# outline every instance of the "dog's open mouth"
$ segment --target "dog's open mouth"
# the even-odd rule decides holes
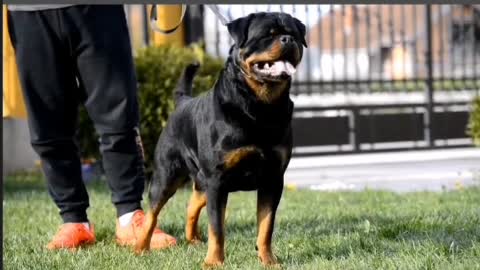
[[[257,76],[263,79],[278,81],[290,78],[296,71],[295,66],[288,61],[284,60],[278,60],[276,61],[270,61],[258,62],[253,65],[253,70]]]

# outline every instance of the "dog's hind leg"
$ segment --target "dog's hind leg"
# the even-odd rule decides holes
[[[280,182],[267,188],[259,188],[257,195],[257,212],[258,232],[257,243],[258,255],[261,261],[265,265],[274,265],[278,264],[277,260],[274,255],[271,246],[276,212],[283,190],[283,180]]]
[[[150,201],[150,208],[146,216],[146,220],[143,226],[143,229],[141,233],[137,238],[137,242],[135,246],[135,252],[140,253],[149,249],[150,247],[150,243],[153,232],[157,223],[157,217],[163,207],[167,202],[175,193],[177,189],[183,181],[176,176],[166,172],[166,169],[160,169],[154,173],[149,193]]]
[[[225,226],[225,213],[228,197],[228,192],[216,187],[208,187],[207,192],[207,210],[209,219],[208,234],[208,249],[206,257],[203,264],[208,267],[215,266],[219,266],[223,264],[225,255],[224,254]]]
[[[188,242],[194,244],[200,242],[200,234],[198,228],[198,221],[200,213],[203,208],[207,203],[207,198],[204,192],[197,190],[194,182],[193,186],[193,190],[188,206],[187,210],[186,231],[186,238]]]

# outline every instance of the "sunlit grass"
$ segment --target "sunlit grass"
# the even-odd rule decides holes
[[[285,269],[480,269],[480,188],[471,188],[452,192],[432,193],[425,192],[404,194],[370,191],[356,193],[336,192],[330,193],[307,191],[285,191],[279,210],[274,239],[274,250],[282,262]],[[184,227],[185,209],[189,194],[188,190],[179,191],[167,205],[158,220],[163,229],[179,238],[179,246],[168,250],[151,252],[143,256],[135,256],[130,249],[116,246],[114,242],[115,213],[110,201],[110,194],[103,181],[88,186],[91,204],[89,215],[96,228],[97,244],[74,253],[66,251],[56,252],[47,251],[44,247],[53,235],[60,223],[58,211],[49,197],[41,177],[36,174],[21,174],[6,178],[4,188],[4,269],[199,269],[207,250],[206,243],[194,247],[187,245],[184,239]],[[230,196],[227,214],[226,261],[223,269],[262,269],[255,252],[256,226],[256,201],[254,193],[237,193]],[[206,214],[203,212],[200,223],[203,237],[206,238]]]

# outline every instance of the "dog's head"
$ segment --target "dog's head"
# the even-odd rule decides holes
[[[306,29],[304,24],[300,21],[285,13],[256,13],[234,20],[227,25],[229,31],[235,43],[231,51],[231,55],[240,69],[247,83],[261,101],[272,102],[277,98],[288,88],[292,76],[295,72],[297,66],[300,62],[303,54],[303,46],[307,47],[305,39]]]

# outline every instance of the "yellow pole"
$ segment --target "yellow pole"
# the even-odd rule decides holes
[[[181,5],[157,5],[157,19],[158,27],[165,30],[174,28],[178,24],[181,17]],[[167,35],[150,30],[152,34],[152,40],[154,45],[159,46],[157,45],[171,44],[175,46],[181,47],[185,46],[184,29],[184,24],[183,21],[176,31]]]
[[[18,73],[14,50],[10,40],[8,29],[7,10],[6,5],[3,5],[2,9],[3,15],[3,84],[3,118],[8,117],[21,118],[25,119],[27,115],[20,84],[18,76]]]

